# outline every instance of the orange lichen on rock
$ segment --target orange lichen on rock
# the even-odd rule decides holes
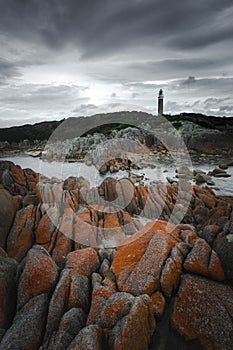
[[[213,209],[209,212],[209,218],[206,224],[209,225],[213,225],[218,224],[219,220],[220,220],[224,217],[226,217],[228,220],[229,214],[229,207],[224,205],[220,206],[219,206]]]
[[[53,244],[53,249],[52,256],[55,261],[59,266],[60,267],[62,267],[66,258],[66,257],[71,250],[72,249],[73,229],[73,210],[70,208],[65,208],[64,212],[61,219],[61,223],[59,227],[59,231],[56,233]]]
[[[17,212],[14,222],[8,237],[7,244],[7,252],[9,256],[17,260],[17,261],[21,261],[26,255],[28,251],[32,246],[34,241],[33,230],[35,222],[35,208],[32,204],[22,209]]]
[[[208,275],[208,269],[209,257],[211,253],[211,247],[202,239],[197,239],[195,243],[192,250],[191,251],[187,257],[184,266],[185,269],[194,273],[205,275],[205,276]]]
[[[94,324],[98,324],[102,322],[102,318],[101,314],[103,310],[104,306],[106,302],[114,292],[113,291],[112,289],[107,286],[103,286],[98,282],[97,282],[93,291],[92,295],[91,306],[88,317],[87,321],[87,325]]]
[[[225,275],[219,258],[215,251],[212,250],[212,251],[209,263],[208,269],[209,277],[213,278],[214,279],[219,281],[223,281],[225,279]]]
[[[116,324],[113,328],[109,333],[109,346],[110,350],[130,349],[139,350],[147,350],[149,346],[152,334],[154,333],[156,326],[151,301],[148,295],[142,295],[134,298],[133,304],[128,314],[116,323]]]
[[[67,258],[66,267],[68,269],[72,269],[72,273],[76,273],[83,276],[90,277],[92,273],[98,270],[99,266],[99,260],[98,256],[96,252],[93,248],[84,248],[86,249],[78,250],[74,251],[68,254]]]
[[[233,325],[232,321],[233,313],[233,292],[231,287],[218,282],[208,280],[202,277],[190,275],[183,275],[181,284],[178,295],[175,300],[174,309],[172,317],[173,324],[180,333],[191,340],[195,339],[199,340],[204,348],[208,350],[232,349],[232,343]]]
[[[56,231],[56,227],[51,219],[52,211],[54,209],[50,208],[50,215],[49,216],[47,212],[46,214],[42,216],[41,220],[39,222],[36,232],[36,243],[42,246],[47,250],[49,251],[51,249],[49,249],[51,242],[52,238]],[[56,212],[55,208],[54,211],[55,212]]]
[[[190,244],[192,246],[193,246],[195,242],[198,238],[197,234],[192,230],[183,230],[180,235],[182,239],[185,243]]]
[[[105,246],[113,247],[122,241],[125,237],[125,235],[122,229],[117,213],[108,213],[104,215],[103,228],[103,237],[105,244]]]
[[[76,244],[76,248],[80,248],[78,247],[83,246],[90,247],[88,246],[97,247],[98,245],[98,227],[94,226],[90,216],[90,212],[87,208],[86,210],[79,214],[75,216],[75,231],[74,236]]]
[[[177,243],[173,248],[171,252],[171,256],[168,258],[162,271],[160,280],[161,286],[161,288],[166,297],[171,297],[173,291],[177,288],[179,281],[183,263],[184,257],[188,252],[188,248],[186,244],[184,243]]]
[[[224,280],[224,273],[222,269],[220,260],[215,252],[211,250],[211,248],[205,240],[199,238],[196,240],[192,250],[191,250],[186,259],[184,264],[184,268],[188,271],[198,274],[202,275],[218,280]]]
[[[152,308],[154,314],[156,318],[160,319],[163,315],[166,303],[165,299],[162,293],[158,291],[153,294],[152,294],[150,298],[151,298]]]
[[[159,221],[147,225],[139,232],[123,241],[117,248],[111,268],[116,276],[118,288],[122,291],[130,292],[134,295],[147,294],[151,294],[159,289],[159,282],[161,270],[166,260],[170,254],[172,248],[177,242],[176,237],[179,231],[171,227],[171,233],[166,231],[167,227],[167,223]]]
[[[24,269],[20,278],[18,289],[18,303],[17,307],[20,308],[25,304],[32,298],[40,294],[46,293],[50,293],[53,289],[57,280],[58,274],[57,266],[54,261],[44,248],[37,245],[32,248],[28,253],[26,259],[26,263]]]

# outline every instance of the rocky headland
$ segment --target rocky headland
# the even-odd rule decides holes
[[[183,113],[179,115],[166,115],[162,118],[147,113],[133,111],[135,112],[119,112],[94,115],[90,117],[69,118],[65,120],[59,121],[38,123],[33,125],[29,125],[0,129],[0,153],[25,152],[29,152],[34,156],[42,156],[44,150],[44,157],[51,159],[60,159],[65,154],[68,159],[83,159],[89,150],[112,139],[127,139],[136,140],[152,150],[164,143],[172,148],[178,133],[183,140],[188,150],[188,151],[200,153],[217,153],[221,152],[226,153],[233,153],[233,117],[215,117],[192,113]]]
[[[216,196],[209,187],[200,188],[185,182],[168,184],[158,183],[151,186],[136,185],[132,180],[107,178],[96,188],[91,188],[87,180],[82,177],[71,177],[65,180],[44,177],[30,169],[23,169],[11,162],[0,161],[0,350],[94,349],[98,350],[111,349],[139,350],[156,349],[220,349],[231,350],[233,341],[233,197]],[[177,223],[169,223],[176,206],[180,209],[176,213]],[[186,212],[183,218],[178,215],[182,211]],[[144,223],[140,218],[146,218],[148,223]],[[187,205],[187,194],[191,196]]]

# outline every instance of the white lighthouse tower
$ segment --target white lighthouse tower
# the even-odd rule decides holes
[[[158,101],[158,116],[162,116],[163,114],[163,98],[164,100],[163,90],[161,89],[159,90]]]

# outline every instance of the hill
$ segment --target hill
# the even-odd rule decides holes
[[[37,123],[33,125],[26,125],[15,127],[0,129],[0,141],[2,144],[6,141],[11,144],[14,143],[14,147],[28,139],[28,145],[35,145],[35,140],[46,142],[51,136],[52,141],[62,141],[66,139],[72,139],[79,136],[87,136],[88,134],[99,133],[107,135],[114,130],[118,130],[126,128],[130,126],[137,127],[144,125],[149,130],[153,130],[154,134],[157,132],[167,132],[168,135],[174,134],[174,130],[177,130],[182,136],[188,148],[197,150],[226,149],[233,149],[233,118],[208,116],[194,113],[184,113],[177,115],[166,115],[162,118],[143,112],[131,111],[133,112],[124,111],[112,113],[98,114],[88,117],[69,118],[61,121],[56,121]],[[3,144],[1,148],[5,148]]]

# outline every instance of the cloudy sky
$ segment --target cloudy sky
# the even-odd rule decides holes
[[[184,111],[192,111],[215,115],[233,116],[233,0],[66,0],[0,0],[0,127],[24,124],[45,120],[56,120],[72,116],[86,116],[98,113],[123,110],[141,110],[156,114],[158,89],[163,88],[165,95],[165,112],[173,114]]]

